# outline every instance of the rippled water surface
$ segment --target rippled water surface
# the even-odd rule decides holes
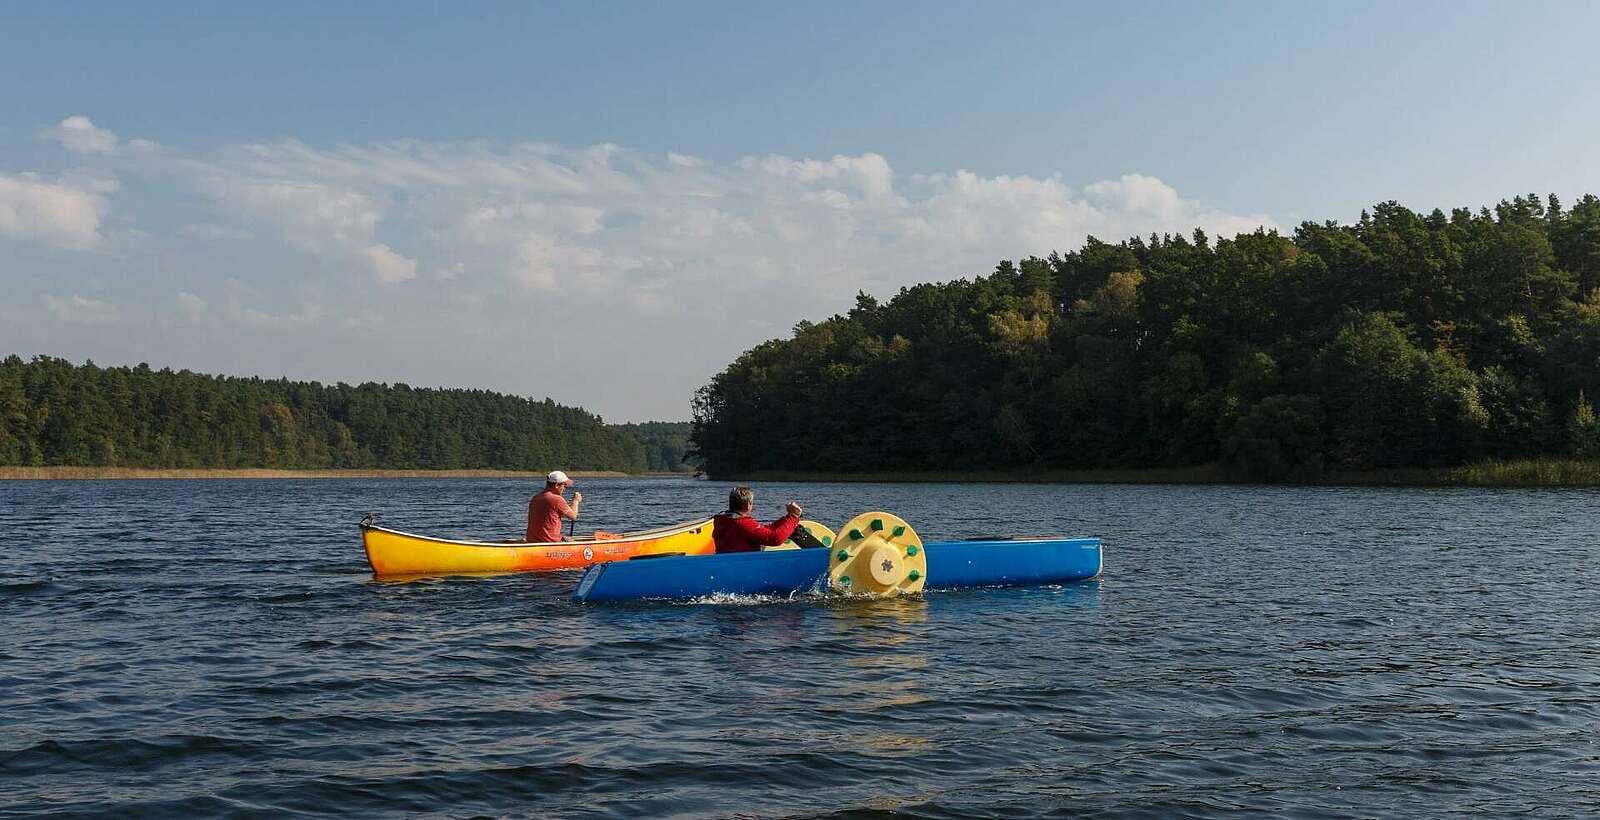
[[[1054,486],[758,485],[758,509],[770,512],[792,495],[826,524],[871,508],[898,512],[928,539],[1011,533],[1097,535],[1106,543],[1105,577],[1066,587],[954,591],[885,602],[787,601],[586,606],[569,602],[573,574],[376,583],[367,571],[355,523],[370,510],[396,528],[465,538],[517,535],[529,486],[521,480],[359,480],[0,482],[0,815],[274,815],[290,812],[404,816],[1100,817],[1594,815],[1600,808],[1600,494],[1593,491]],[[672,522],[721,507],[727,485],[674,479],[583,480],[585,528],[627,529]]]

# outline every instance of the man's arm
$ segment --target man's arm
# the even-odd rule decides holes
[[[776,546],[782,544],[793,532],[799,522],[798,516],[793,514],[785,514],[769,526],[749,518],[735,519],[740,527],[744,529],[753,536],[758,543],[764,546]]]
[[[559,513],[563,518],[574,521],[578,520],[582,497],[582,493],[574,491],[573,499],[570,505],[563,499],[561,499],[561,505],[557,508]]]
[[[787,512],[784,516],[773,522],[772,528],[774,540],[767,542],[766,546],[776,546],[785,542],[793,533],[798,526],[800,520],[797,514]]]

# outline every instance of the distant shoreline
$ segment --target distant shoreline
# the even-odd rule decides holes
[[[1312,481],[1271,483],[1239,480],[1217,465],[1177,468],[1079,470],[893,471],[843,474],[812,472],[762,472],[713,478],[720,482],[749,481],[824,483],[1044,483],[1065,484],[1321,486],[1509,487],[1600,487],[1600,460],[1528,460],[1520,461],[1491,461],[1454,468],[1399,468],[1360,472],[1330,472]],[[44,467],[0,466],[0,480],[251,479],[448,478],[541,478],[544,472],[485,470],[347,469],[296,470],[259,468],[212,468]],[[595,471],[567,471],[574,477],[691,478],[691,473]]]
[[[734,476],[714,476],[719,481],[767,481],[857,483],[998,483],[1239,485],[1274,486],[1513,487],[1600,487],[1600,460],[1568,460],[1538,459],[1517,461],[1487,461],[1459,467],[1443,468],[1396,468],[1367,471],[1334,471],[1308,481],[1269,482],[1249,481],[1235,477],[1217,465],[1177,468],[983,471],[867,472],[848,474],[764,471]]]
[[[392,478],[543,478],[544,472],[483,470],[417,470],[347,469],[299,470],[260,468],[169,468],[85,467],[52,466],[42,467],[0,466],[0,480],[87,480],[110,479],[307,479]],[[688,477],[689,473],[654,473],[636,474],[614,471],[569,471],[574,478],[597,477]]]

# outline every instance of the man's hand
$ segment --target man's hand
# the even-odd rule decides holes
[[[787,503],[785,508],[788,515],[798,518],[802,515],[802,507],[793,501]]]
[[[582,497],[582,493],[574,490],[573,497],[573,502],[576,503],[581,502]]]

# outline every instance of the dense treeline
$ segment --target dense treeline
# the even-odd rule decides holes
[[[690,437],[692,430],[690,422],[644,422],[610,425],[615,429],[628,435],[640,442],[644,449],[647,469],[657,472],[686,472],[698,469],[700,462],[697,456],[691,452]]]
[[[796,325],[792,339],[769,341],[745,353],[696,394],[693,438],[714,476],[761,470],[850,471],[1179,466],[1220,463],[1244,477],[1308,479],[1325,470],[1450,466],[1485,458],[1600,457],[1600,428],[1591,402],[1600,394],[1600,200],[1587,195],[1571,209],[1527,195],[1480,211],[1416,213],[1392,202],[1379,205],[1351,225],[1304,223],[1289,237],[1263,231],[1214,242],[1200,232],[1107,244],[1091,237],[1078,251],[1003,263],[987,277],[906,288],[884,305],[862,293],[847,315]]]
[[[0,465],[80,465],[170,468],[213,467],[549,470],[553,468],[638,471],[646,467],[645,448],[629,434],[606,427],[597,417],[580,409],[480,390],[420,389],[401,384],[323,385],[318,383],[213,376],[141,366],[105,368],[46,357],[25,361],[14,355],[0,361]]]

